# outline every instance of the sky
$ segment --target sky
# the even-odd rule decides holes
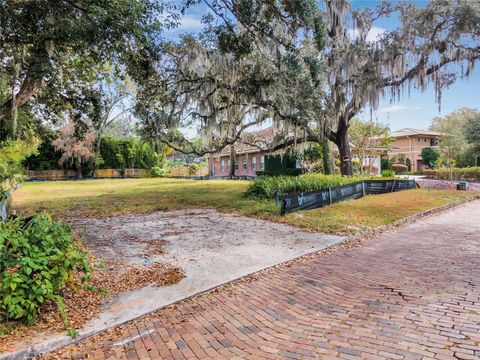
[[[392,131],[404,128],[428,129],[431,124],[433,118],[447,114],[463,107],[470,107],[480,109],[480,69],[476,67],[468,79],[459,79],[448,88],[444,89],[442,93],[441,112],[435,100],[435,92],[432,84],[424,91],[412,88],[410,95],[406,94],[398,101],[394,101],[388,96],[380,101],[378,109],[371,114],[369,109],[365,110],[359,117],[365,120],[372,120],[388,125]],[[202,30],[201,17],[209,11],[205,6],[200,4],[187,10],[186,14],[182,19],[179,27],[168,32],[167,37],[175,40],[181,33],[194,33]],[[399,23],[398,18],[387,18],[375,23],[367,38],[373,40],[386,29],[395,29]],[[351,3],[354,8],[374,7],[380,2],[376,0],[352,0]],[[426,0],[415,1],[419,7],[426,5]]]

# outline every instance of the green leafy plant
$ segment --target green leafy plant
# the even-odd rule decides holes
[[[251,198],[266,199],[272,199],[277,191],[281,194],[291,193],[292,192],[302,192],[317,191],[333,187],[344,185],[362,180],[362,178],[353,176],[348,177],[337,175],[328,175],[313,173],[296,176],[278,176],[274,177],[268,176],[258,179],[252,182],[247,189],[246,196]]]
[[[201,168],[200,164],[194,163],[190,163],[188,167],[188,172],[190,176],[195,176],[199,174]]]
[[[79,334],[79,332],[75,330],[70,328],[71,329],[67,329],[67,335],[71,337],[73,339],[77,338]]]
[[[27,141],[7,141],[0,144],[0,201],[9,195],[10,189],[14,188],[23,181],[22,173],[23,169],[21,165],[23,160],[35,153],[38,145],[38,141],[32,137]]]
[[[153,177],[165,177],[169,175],[169,173],[168,169],[161,167],[157,166],[153,166],[150,171],[150,175]]]
[[[423,161],[424,165],[430,168],[435,168],[437,165],[437,161],[440,157],[440,153],[435,149],[430,147],[426,147],[422,149],[421,154]]]
[[[89,280],[89,264],[84,255],[78,248],[73,239],[71,226],[53,220],[47,213],[42,212],[31,219],[27,222],[20,218],[0,222],[0,321],[7,321],[12,319],[25,321],[29,324],[33,324],[41,306],[52,301],[56,303],[61,313],[64,313],[64,303],[60,292],[67,283],[74,284],[76,271],[82,275],[81,282]],[[64,317],[66,324],[68,320]]]
[[[381,171],[381,173],[382,177],[391,177],[395,176],[395,171],[391,169],[385,169]]]
[[[418,172],[420,174],[425,175],[430,177],[445,180],[449,180],[451,176],[453,179],[462,180],[476,180],[476,181],[480,180],[480,167],[469,167],[467,168],[452,168],[452,170],[448,169],[437,169],[433,170],[429,169],[424,169]]]

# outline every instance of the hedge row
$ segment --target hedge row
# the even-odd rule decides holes
[[[258,178],[250,184],[246,192],[246,195],[251,198],[264,199],[273,199],[277,191],[281,194],[284,194],[296,192],[302,192],[319,191],[331,187],[335,187],[348,184],[362,180],[362,178],[353,176],[347,177],[336,175],[328,175],[312,173],[293,177],[295,176],[282,176]]]
[[[452,168],[452,175],[454,179],[463,180],[480,180],[480,167],[472,167],[468,168]],[[433,170],[425,169],[420,172],[420,174],[425,175],[432,178],[448,180],[450,179],[450,169],[437,169]]]

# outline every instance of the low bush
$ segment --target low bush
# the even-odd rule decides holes
[[[395,176],[395,171],[391,169],[385,169],[381,171],[381,173],[382,177],[391,177]]]
[[[188,165],[188,170],[189,176],[195,176],[199,174],[200,172],[201,167],[200,164],[194,163],[192,163]]]
[[[395,164],[391,164],[391,169],[397,174],[403,174],[407,172],[408,170],[408,166],[404,164],[398,163],[393,163]]]
[[[75,273],[80,273],[83,281],[88,280],[89,266],[85,256],[77,247],[73,239],[71,226],[54,221],[47,213],[40,213],[28,221],[18,218],[0,222],[0,321],[17,320],[24,320],[29,324],[33,324],[41,306],[53,301],[58,305],[59,310],[63,313],[64,305],[60,292],[67,283],[73,285]]]
[[[362,180],[362,178],[353,176],[349,177],[334,175],[328,175],[311,173],[298,176],[285,176],[271,177],[267,176],[256,180],[251,183],[247,189],[246,194],[247,197],[261,199],[273,199],[277,191],[281,194],[285,194],[295,192],[304,192],[317,191],[333,187],[344,185]]]
[[[168,169],[161,167],[157,166],[153,166],[150,171],[150,175],[153,177],[165,177],[169,175],[169,173]]]
[[[420,175],[433,176],[433,178],[438,171],[439,170],[428,169],[422,169],[424,170],[417,171],[417,175]]]
[[[480,167],[471,167],[467,168],[452,168],[452,174],[453,178],[459,180],[471,180],[480,181]],[[451,175],[450,169],[437,169],[436,170],[426,169],[420,171],[420,174],[428,176],[434,178],[438,179],[449,180]]]

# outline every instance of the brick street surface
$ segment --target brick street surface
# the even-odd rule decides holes
[[[109,333],[94,337],[59,352],[55,356],[68,354],[75,358],[112,359],[246,359],[327,359],[331,358],[398,359],[480,359],[480,202],[476,201],[461,207],[365,241],[358,247],[345,249],[288,267],[274,269],[252,281],[247,282],[182,303],[172,309],[165,309]]]

